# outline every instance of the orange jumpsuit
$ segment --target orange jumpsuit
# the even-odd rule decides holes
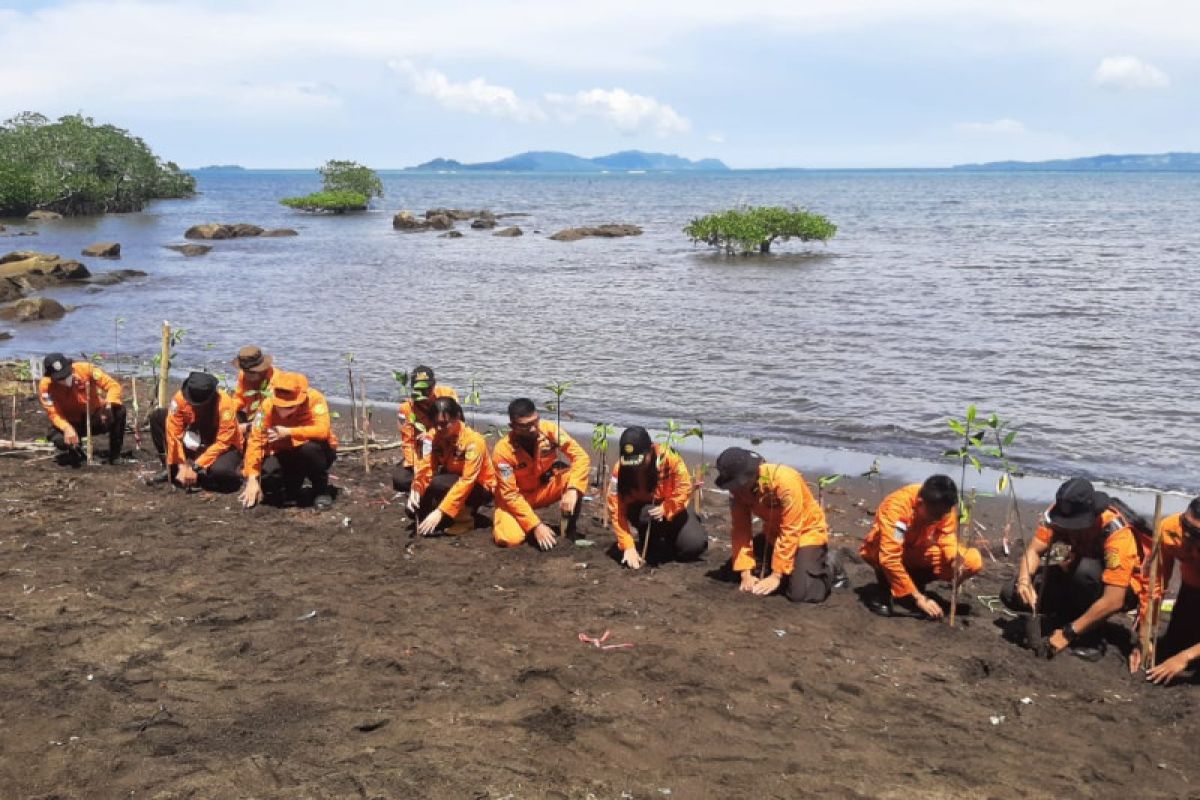
[[[223,454],[231,450],[243,450],[243,440],[237,420],[238,400],[218,390],[218,403],[216,440],[195,458],[196,468],[208,469]],[[197,424],[196,409],[185,401],[182,392],[177,392],[172,400],[165,424],[166,452],[166,462],[168,466],[183,464],[187,459],[183,439],[186,431]]]
[[[280,451],[298,447],[310,441],[327,441],[331,449],[336,450],[338,443],[331,427],[329,407],[323,394],[309,387],[306,401],[296,407],[296,413],[285,422],[279,418],[275,410],[273,398],[269,397],[262,402],[258,418],[251,427],[246,449],[243,471],[247,478],[260,476],[264,458]],[[291,429],[291,435],[275,442],[268,442],[266,429],[282,424]]]
[[[237,386],[234,395],[237,411],[246,415],[247,419],[252,419],[260,409],[262,404],[270,395],[270,389],[276,372],[275,368],[271,367],[263,373],[249,373],[239,370]],[[262,374],[261,380],[252,383],[251,374]]]
[[[459,479],[449,490],[439,503],[438,508],[446,518],[453,519],[458,516],[476,484],[491,492],[495,491],[496,475],[484,437],[462,422],[457,422],[457,433],[448,428],[446,432],[434,428],[428,457],[420,459],[413,483],[413,489],[423,495],[436,474],[447,473],[458,475]]]
[[[960,577],[964,579],[980,572],[983,564],[980,552],[974,548],[960,549],[957,537],[956,509],[952,509],[939,519],[916,524],[916,513],[922,502],[919,497],[920,484],[910,484],[888,495],[880,505],[873,524],[859,551],[864,561],[882,572],[887,579],[893,598],[902,598],[912,595],[917,589],[911,573],[927,573],[940,580],[953,580],[954,558],[961,554],[963,561]]]
[[[641,503],[662,504],[665,519],[672,519],[686,508],[692,492],[691,476],[683,459],[676,451],[665,451],[660,444],[654,444],[651,455],[655,460],[658,470],[658,477],[653,495],[636,490],[625,497],[619,496],[617,482],[620,465],[614,466],[606,500],[618,547],[622,552],[636,545],[634,535],[629,524],[627,509],[630,505]]]
[[[1035,533],[1036,539],[1049,545],[1056,541],[1066,541],[1070,547],[1070,553],[1062,565],[1063,571],[1070,571],[1080,558],[1097,558],[1103,563],[1102,584],[1130,589],[1139,597],[1144,587],[1140,569],[1142,557],[1135,532],[1120,514],[1110,508],[1101,512],[1099,528],[1076,532],[1057,532],[1044,520]]]
[[[1149,558],[1142,567],[1143,578],[1139,587],[1139,619],[1144,619],[1152,591],[1156,602],[1160,602],[1165,588],[1169,586],[1173,575],[1175,564],[1179,563],[1181,584],[1192,590],[1200,590],[1200,544],[1194,544],[1184,535],[1181,523],[1182,513],[1165,517],[1160,524],[1160,550],[1162,558],[1157,584],[1153,587],[1149,585]]]
[[[122,388],[119,383],[100,368],[88,362],[81,361],[71,364],[75,382],[69,387],[53,381],[48,376],[40,379],[39,386],[39,399],[52,425],[65,433],[72,425],[72,421],[85,420],[89,403],[93,415],[107,404],[122,405]],[[103,400],[99,392],[104,391]],[[83,431],[75,431],[82,436]]]
[[[759,468],[759,473],[753,491],[753,504],[747,504],[731,496],[733,571],[739,573],[756,567],[751,531],[752,515],[761,518],[768,546],[774,545],[771,570],[785,576],[792,573],[798,548],[812,546],[827,546],[828,528],[824,514],[801,474],[790,466],[764,463]]]
[[[422,454],[418,443],[423,438],[432,436],[434,429],[433,409],[431,405],[426,409],[416,403],[409,397],[401,403],[398,410],[398,423],[404,462],[415,471]],[[447,386],[436,384],[431,397],[435,400],[441,397],[450,397],[459,400],[455,390]],[[416,423],[420,423],[423,432],[418,428]]]
[[[534,511],[559,501],[568,487],[578,491],[577,503],[581,503],[587,490],[590,462],[587,452],[566,431],[559,431],[554,423],[539,421],[539,430],[532,454],[514,440],[511,434],[498,441],[492,455],[497,477],[495,494],[497,505],[494,517],[493,535],[496,545],[510,547],[522,544],[528,535],[542,521]],[[561,448],[571,463],[568,470],[555,470],[545,482],[542,477],[552,470]]]

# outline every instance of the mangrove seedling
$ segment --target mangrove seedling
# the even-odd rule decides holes
[[[476,429],[477,412],[481,404],[481,394],[479,390],[480,385],[477,380],[476,376],[472,375],[470,379],[470,390],[464,399],[463,405],[471,409],[471,424],[472,429]]]
[[[119,353],[119,339],[121,330],[126,322],[125,318],[121,316],[114,317],[114,356]]]
[[[543,387],[553,393],[554,399],[547,402],[546,409],[554,412],[556,416],[556,431],[555,435],[556,453],[556,459],[561,457],[562,451],[559,442],[562,435],[561,421],[562,411],[562,400],[574,381],[557,381]],[[561,537],[565,537],[568,520],[565,516],[560,515],[559,532]],[[578,498],[576,502],[582,502],[582,498]]]
[[[601,508],[601,524],[607,526],[608,522],[608,507],[607,502],[608,480],[608,451],[610,438],[615,432],[615,426],[603,422],[594,424],[591,441],[593,451],[597,457],[597,462],[594,474],[593,486],[596,487]]]
[[[845,475],[841,473],[828,474],[830,475],[821,476],[818,480],[818,501],[820,509],[824,512],[826,507],[825,502],[825,490],[842,479]]]
[[[355,358],[354,352],[345,352],[342,357],[347,366],[347,375],[351,408],[352,433],[352,437],[357,439],[359,435],[359,416],[356,398],[356,384],[353,369]]]
[[[958,521],[959,526],[957,547],[961,550],[969,545],[964,539],[970,539],[972,528],[972,516],[976,493],[974,489],[968,491],[966,487],[967,470],[969,465],[981,474],[982,466],[976,452],[982,447],[986,434],[986,429],[980,420],[976,406],[970,404],[963,419],[950,418],[947,425],[959,438],[959,448],[944,451],[944,456],[958,461],[961,467],[959,489],[960,496]],[[951,627],[955,625],[958,594],[961,577],[962,553],[955,556],[952,582],[950,611],[948,622]]]
[[[983,447],[982,452],[996,461],[1001,472],[996,489],[997,494],[1007,495],[1009,499],[1002,536],[1002,546],[1005,556],[1011,553],[1011,538],[1012,526],[1015,518],[1018,534],[1024,537],[1024,530],[1014,479],[1022,475],[1019,469],[1010,461],[1008,448],[1012,445],[1018,434],[1017,430],[1010,427],[1010,423],[1002,419],[995,413],[991,413],[984,424],[991,435],[991,444]]]

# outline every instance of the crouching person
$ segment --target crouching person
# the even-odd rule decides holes
[[[126,411],[122,403],[122,386],[99,367],[85,361],[73,362],[60,353],[54,353],[45,357],[43,364],[44,375],[39,382],[39,399],[53,427],[47,438],[60,452],[60,463],[79,466],[86,458],[80,442],[87,431],[89,410],[92,434],[108,432],[108,463],[115,463],[121,453],[126,427]]]
[[[414,478],[406,508],[407,513],[417,518],[416,535],[428,536],[447,528],[461,517],[466,525],[474,527],[473,517],[478,508],[492,502],[496,476],[484,437],[466,425],[459,401],[449,397],[442,397],[435,400],[434,413],[435,427],[427,456],[419,457],[417,474]]]
[[[608,510],[624,565],[632,569],[640,569],[645,563],[641,555],[644,550],[648,559],[656,563],[669,560],[694,561],[704,554],[708,546],[707,535],[698,518],[687,509],[692,487],[687,467],[679,454],[653,443],[645,428],[635,426],[624,430],[619,441],[619,462],[614,468],[607,497]]]
[[[1194,681],[1196,664],[1200,659],[1200,497],[1195,497],[1183,512],[1166,517],[1160,524],[1159,531],[1162,562],[1156,586],[1150,586],[1148,581],[1141,587],[1139,620],[1143,619],[1153,603],[1161,603],[1164,589],[1170,586],[1177,563],[1180,571],[1180,583],[1177,596],[1165,634],[1155,648],[1157,663],[1151,667],[1146,661],[1138,643],[1131,652],[1129,666],[1132,674],[1146,667],[1146,680],[1158,684],[1166,684],[1191,672]],[[1148,564],[1143,564],[1143,573],[1148,572]]]
[[[252,507],[263,500],[264,493],[277,494],[282,490],[288,503],[298,503],[305,479],[311,482],[314,506],[319,510],[331,508],[333,501],[329,480],[329,470],[336,459],[337,440],[332,430],[328,404],[322,393],[309,387],[307,377],[298,373],[276,371],[273,379],[271,396],[262,401],[258,417],[254,420],[246,447],[244,471],[247,483],[240,497],[245,507]]]
[[[1062,484],[1019,563],[1016,577],[1001,592],[1002,601],[1013,610],[1030,612],[1036,607],[1056,625],[1047,642],[1051,656],[1069,647],[1072,654],[1088,661],[1098,661],[1107,649],[1102,633],[1105,621],[1114,614],[1135,607],[1141,587],[1139,550],[1135,530],[1108,495],[1095,490],[1090,482],[1077,477]],[[1069,555],[1059,564],[1040,568],[1041,557],[1057,541],[1069,545]]]
[[[942,606],[923,593],[925,585],[934,580],[953,581],[957,561],[959,579],[964,580],[979,573],[982,568],[982,556],[976,548],[960,548],[957,536],[957,509],[959,498],[956,484],[948,475],[933,475],[922,484],[908,485],[888,495],[880,505],[873,524],[860,549],[862,559],[876,570],[877,596],[868,600],[868,608],[875,613],[891,617],[896,604],[934,619],[943,617]]]
[[[834,582],[828,556],[828,528],[824,514],[801,474],[790,466],[766,463],[759,453],[735,447],[722,452],[716,462],[716,486],[730,492],[732,527],[732,570],[740,576],[740,591],[762,596],[781,590],[791,602],[822,603],[828,598]],[[762,518],[763,534],[756,544],[751,535],[752,516]],[[760,557],[765,563],[769,554],[770,571],[760,578],[755,575]]]
[[[154,445],[166,468],[153,482],[164,483],[169,480],[185,488],[197,487],[211,491],[232,492],[240,489],[243,441],[237,418],[238,400],[221,391],[214,376],[200,372],[192,372],[185,380],[171,401],[169,409],[157,409],[150,414],[149,423]]]

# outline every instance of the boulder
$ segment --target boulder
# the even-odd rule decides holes
[[[614,224],[607,224],[594,227],[569,228],[558,232],[547,238],[557,241],[575,241],[589,237],[612,238],[641,235],[644,231],[639,227],[634,225]]]
[[[12,333],[5,331],[0,331],[0,341],[3,341],[12,339]]]
[[[54,300],[47,298],[26,298],[0,308],[0,318],[22,322],[40,320],[54,320],[61,319],[67,311],[63,305]]]
[[[176,245],[165,245],[166,248],[179,252],[188,257],[204,255],[212,250],[212,245],[188,244]]]
[[[409,232],[414,232],[427,230],[429,226],[427,220],[420,219],[414,216],[411,211],[404,210],[397,213],[393,218],[393,229]]]
[[[120,258],[121,244],[114,242],[103,242],[90,245],[82,250],[81,255],[88,257]]]
[[[492,235],[500,237],[518,237],[523,235],[523,231],[518,226],[514,226],[506,228],[494,232]]]
[[[40,221],[57,220],[62,219],[62,215],[56,212],[43,210],[36,210],[29,213],[26,217],[27,220],[36,221]]]
[[[26,255],[24,259],[0,261],[0,278],[17,279],[27,279],[38,277],[47,279],[43,281],[33,281],[33,285],[43,286],[54,282],[72,280],[82,280],[90,277],[90,272],[78,261],[61,259],[57,255],[25,252],[7,255]]]
[[[454,226],[454,219],[447,215],[434,215],[426,219],[429,227],[434,230],[451,230]]]
[[[463,237],[462,232],[455,230],[450,230],[442,234],[440,234],[438,238],[450,238],[454,239]]]
[[[193,226],[185,232],[184,237],[188,239],[213,240],[219,240],[235,238],[256,237],[260,236],[265,232],[261,226],[245,223],[227,224],[217,223],[207,223]]]
[[[37,251],[12,251],[8,253],[0,256],[0,265],[18,261],[22,261],[33,258],[47,259],[52,260],[60,258],[57,254],[44,253]]]
[[[482,216],[472,221],[471,228],[479,230],[486,230],[494,228],[496,225],[496,218],[491,216],[485,217]]]
[[[449,208],[436,208],[425,211],[425,219],[430,220],[436,216],[444,216],[448,217],[453,221],[464,221],[481,214],[491,212],[486,212]]]
[[[262,237],[272,238],[289,237],[298,236],[298,232],[296,230],[288,228],[280,228],[278,229],[272,229],[264,230],[261,234]]]
[[[261,227],[256,225],[245,223],[238,223],[231,226],[233,231],[232,236],[234,238],[256,237],[262,235],[265,230]]]
[[[94,286],[108,286],[123,282],[131,278],[140,277],[144,277],[147,273],[139,270],[127,269],[125,270],[116,270],[98,273],[91,276],[86,282]]]

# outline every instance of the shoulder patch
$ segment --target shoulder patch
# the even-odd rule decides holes
[[[223,412],[221,416],[222,421],[226,421],[227,422],[233,419],[233,413],[227,410],[228,411]]]
[[[466,459],[473,459],[477,452],[476,446],[474,444],[470,444],[463,450],[463,457]]]
[[[322,404],[317,404],[314,408],[314,413],[319,414],[323,414],[327,413],[327,408],[325,404],[321,403]]]
[[[497,466],[501,476],[506,479],[512,479],[514,472],[512,465],[506,462],[500,462]]]
[[[1121,560],[1119,551],[1113,549],[1105,549],[1105,568],[1111,570],[1119,568]]]
[[[893,538],[899,542],[903,542],[908,528],[907,524],[902,521],[896,521],[893,532]]]

